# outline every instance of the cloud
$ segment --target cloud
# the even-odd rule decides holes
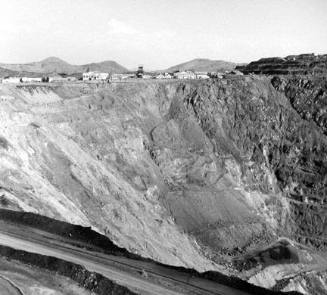
[[[111,40],[119,43],[123,43],[127,42],[131,48],[134,45],[140,48],[144,46],[149,48],[150,46],[161,47],[169,44],[174,37],[176,33],[166,30],[155,30],[147,28],[143,29],[137,28],[128,23],[118,20],[113,18],[109,20],[108,25],[107,37]]]
[[[141,32],[137,30],[132,26],[126,23],[116,19],[110,19],[108,23],[108,33],[114,35],[130,35],[141,34]]]
[[[126,67],[134,67],[137,60],[145,65],[149,64],[163,63],[174,50],[174,43],[176,35],[174,31],[164,28],[158,29],[158,27],[149,26],[142,24],[135,25],[131,22],[124,21],[113,18],[107,21],[106,25],[91,33],[83,35],[83,46],[87,48],[91,48],[97,51],[99,58],[111,56],[123,62]]]

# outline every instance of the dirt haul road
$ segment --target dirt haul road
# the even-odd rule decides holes
[[[208,280],[192,277],[191,275],[165,268],[160,266],[148,266],[151,264],[145,262],[121,257],[88,251],[63,242],[61,238],[54,235],[34,230],[27,227],[23,229],[14,229],[14,226],[8,225],[0,228],[0,245],[8,246],[17,249],[54,257],[78,264],[84,266],[87,270],[99,273],[121,285],[125,286],[137,293],[142,294],[174,295],[179,294],[220,294],[237,295],[250,294]]]
[[[18,287],[17,287],[11,282],[7,278],[0,276],[0,287],[1,295],[22,295],[22,293],[19,289]]]

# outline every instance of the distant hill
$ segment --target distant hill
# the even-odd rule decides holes
[[[0,67],[0,77],[2,78],[8,76],[16,76],[17,72],[15,71],[14,71]]]
[[[6,64],[0,63],[0,67],[8,69],[14,71],[19,72],[23,72],[46,73],[68,73],[66,74],[74,73],[78,68],[58,58],[54,57],[50,57],[41,61],[23,64]]]
[[[114,61],[105,61],[97,63],[93,63],[87,64],[82,66],[83,70],[83,72],[87,70],[88,69],[91,71],[114,72],[112,73],[123,73],[128,71],[128,69],[127,69],[116,62]]]
[[[41,75],[38,73],[27,72],[23,71],[21,72],[15,71],[0,67],[0,78],[9,77],[7,76],[16,77],[37,77]]]
[[[19,72],[29,72],[43,74],[60,73],[67,74],[80,73],[86,71],[87,69],[91,71],[95,71],[95,70],[107,72],[122,73],[128,71],[126,68],[120,65],[114,61],[106,61],[97,63],[93,63],[82,65],[72,65],[61,59],[56,57],[50,57],[41,61],[23,64],[10,64],[0,63],[0,67],[9,70]]]
[[[169,72],[180,71],[190,70],[199,71],[211,72],[220,71],[233,70],[238,64],[231,62],[224,61],[220,60],[200,59],[195,59],[190,61],[173,66],[165,70],[165,71]]]

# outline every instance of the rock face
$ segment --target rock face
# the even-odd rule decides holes
[[[297,74],[319,74],[326,73],[327,63],[327,54],[323,55],[305,54],[295,55],[288,56],[284,58],[277,57],[267,58],[263,58],[257,61],[252,62],[246,66],[236,67],[237,69],[241,71],[245,74],[251,74],[249,73],[258,74],[280,75]]]
[[[293,209],[292,213],[298,225],[294,232],[302,242],[306,242],[320,248],[326,249],[327,243],[327,200],[326,193],[327,171],[326,154],[327,150],[325,138],[326,132],[326,113],[327,82],[325,78],[315,76],[303,77],[299,77],[285,78],[275,77],[271,80],[274,87],[285,94],[293,108],[305,123],[302,128],[291,136],[292,140],[282,146],[284,160],[275,165],[275,173],[282,189],[287,193],[288,197],[292,199]]]
[[[172,219],[160,204],[160,197],[165,191],[165,184],[158,166],[153,162],[148,149],[150,131],[163,120],[159,109],[169,106],[170,92],[174,93],[175,85],[164,87],[144,84],[124,85],[111,88],[98,88],[96,84],[77,84],[64,86],[1,86],[1,181],[1,206],[11,209],[29,211],[74,223],[92,227],[131,251],[169,264],[190,266],[201,270],[214,268],[213,264],[202,255],[194,240],[177,228]]]
[[[237,76],[224,79],[205,81],[142,82],[110,85],[80,84],[57,86],[1,86],[0,125],[0,139],[1,159],[0,165],[1,207],[36,212],[46,216],[92,227],[129,250],[165,263],[190,267],[200,270],[216,269],[227,272],[231,256],[240,255],[259,246],[265,247],[282,235],[306,244],[313,249],[326,249],[326,210],[325,199],[327,139],[323,127],[304,116],[301,110],[306,105],[302,100],[316,90],[303,88],[301,82],[244,76]],[[314,114],[313,108],[308,108],[309,113]],[[298,100],[299,109],[293,103]],[[294,86],[296,91],[287,91]],[[317,96],[322,101],[323,94]]]

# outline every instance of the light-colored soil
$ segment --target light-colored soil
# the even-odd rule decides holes
[[[133,252],[167,264],[183,266],[200,270],[217,270],[231,274],[229,255],[242,250],[265,246],[277,238],[278,224],[285,224],[290,212],[290,207],[285,197],[278,188],[276,177],[267,167],[268,156],[263,145],[261,154],[244,132],[251,132],[253,136],[267,132],[268,124],[277,125],[276,116],[273,111],[287,104],[286,98],[276,93],[268,81],[245,77],[239,85],[231,86],[232,81],[223,80],[212,87],[207,87],[203,81],[185,82],[149,82],[102,84],[29,85],[23,87],[12,85],[0,85],[0,165],[0,206],[8,209],[28,211],[77,224],[88,226],[106,235],[119,245]],[[271,137],[279,141],[281,130],[268,127],[275,132]],[[252,129],[245,129],[242,118],[247,119]],[[222,93],[219,99],[216,92]],[[246,113],[248,106],[252,111]]]
[[[43,269],[33,268],[15,261],[9,261],[4,258],[0,258],[0,294],[3,295],[91,295],[91,293],[78,286],[75,282],[65,277],[54,274]]]
[[[165,101],[152,101],[156,89],[151,85],[147,87],[145,93],[138,93],[132,101],[124,92],[136,89],[93,89],[96,85],[79,84],[61,87],[41,86],[18,87],[1,85],[1,96],[11,96],[16,99],[4,101],[0,107],[1,121],[0,134],[8,143],[8,148],[1,148],[0,182],[5,208],[28,211],[86,226],[91,226],[133,252],[171,264],[188,266],[201,270],[218,268],[214,264],[202,256],[196,242],[178,228],[160,203],[159,198],[164,185],[160,170],[153,162],[145,145],[148,140],[146,132],[162,120],[158,106]]]

